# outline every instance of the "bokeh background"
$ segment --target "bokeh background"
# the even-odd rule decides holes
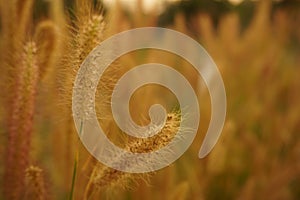
[[[18,0],[7,1],[1,0],[0,7],[0,71],[0,143],[1,160],[0,165],[0,199],[141,199],[145,200],[160,199],[174,200],[259,199],[300,199],[300,77],[300,2],[296,0],[262,0],[258,1],[242,0],[211,0],[161,1],[139,0],[100,1]],[[96,108],[101,126],[108,132],[108,136],[117,144],[126,146],[127,139],[114,123],[109,106],[110,94],[114,84],[126,71],[139,64],[156,62],[172,66],[188,79],[197,93],[201,111],[201,120],[197,136],[189,150],[178,160],[170,166],[150,174],[124,174],[106,168],[93,159],[80,142],[73,122],[71,108],[73,82],[80,64],[92,49],[106,38],[121,31],[144,26],[167,27],[188,35],[203,45],[218,66],[223,78],[227,94],[227,117],[221,137],[212,152],[205,159],[199,159],[197,155],[210,120],[210,101],[208,92],[200,77],[189,63],[181,58],[166,52],[151,50],[133,52],[121,57],[113,64],[99,84]],[[136,122],[142,124],[149,122],[147,113],[150,105],[154,103],[162,103],[171,114],[177,105],[176,97],[164,88],[156,86],[144,86],[135,93],[130,104],[131,113]],[[97,183],[95,173],[101,178]]]

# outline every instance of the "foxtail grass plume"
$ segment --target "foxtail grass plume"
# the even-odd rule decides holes
[[[25,199],[28,200],[43,200],[47,199],[46,192],[46,186],[45,186],[43,170],[40,168],[36,166],[32,166],[32,165],[25,170],[26,176],[26,184]]]
[[[31,140],[31,137],[33,129],[36,93],[37,91],[37,87],[39,71],[37,64],[37,50],[34,42],[29,42],[24,45],[23,52],[20,58],[21,62],[19,66],[19,72],[17,75],[14,91],[14,96],[12,104],[12,109],[10,114],[8,117],[9,124],[8,135],[8,140],[6,152],[7,159],[5,165],[5,176],[4,189],[7,199],[20,199],[22,195],[22,187],[24,184],[24,172],[29,162],[29,156]]]
[[[167,115],[167,120],[165,125],[161,131],[155,135],[151,137],[147,138],[134,139],[130,141],[126,144],[124,149],[133,153],[145,153],[157,150],[165,146],[172,140],[176,137],[181,138],[176,134],[180,126],[181,118],[180,113],[176,112],[172,112]],[[124,188],[128,188],[128,180],[134,180],[143,177],[143,176],[137,174],[133,174],[127,173],[110,168],[97,163],[94,168],[90,177],[89,182],[86,188],[85,195],[85,199],[89,199],[94,193],[103,189],[109,189],[117,187]],[[114,157],[116,163],[122,163],[122,155]]]

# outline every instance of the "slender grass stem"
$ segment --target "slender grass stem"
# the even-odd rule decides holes
[[[69,200],[73,200],[73,198],[75,187],[77,172],[78,165],[79,155],[78,140],[77,143],[77,147],[75,155],[74,164],[72,178],[71,190],[70,191]],[[83,122],[81,120],[79,135],[83,134],[82,133]]]

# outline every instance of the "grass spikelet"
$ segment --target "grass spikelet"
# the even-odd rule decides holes
[[[103,16],[100,14],[94,14],[87,20],[87,24],[84,19],[78,19],[78,28],[74,34],[71,40],[70,51],[68,58],[66,58],[67,63],[66,64],[68,69],[73,69],[74,72],[77,72],[79,68],[83,61],[93,48],[94,48],[100,43],[103,36],[104,26]],[[69,78],[67,85],[68,89],[67,92],[72,91],[73,85],[75,78],[75,74],[73,74],[68,76]],[[89,69],[89,71],[93,72],[93,69]]]
[[[71,93],[76,74],[81,64],[86,57],[90,52],[93,49],[102,41],[105,26],[104,17],[100,9],[95,9],[90,1],[76,1],[75,13],[75,20],[72,20],[72,25],[69,26],[69,32],[70,32],[68,40],[66,55],[63,60],[62,64],[65,71],[63,73],[66,84],[65,92],[67,92],[68,97],[71,96]]]
[[[73,84],[75,80],[76,75],[83,61],[90,52],[92,50],[101,42],[103,38],[103,34],[105,26],[104,17],[100,9],[94,7],[90,1],[77,1],[75,8],[75,19],[72,23],[72,27],[69,27],[70,34],[68,39],[67,54],[64,58],[62,65],[63,65],[62,74],[64,77],[62,78],[63,92],[61,96],[63,97],[64,113],[66,114],[64,120],[67,122],[63,124],[64,133],[66,133],[65,139],[66,155],[65,161],[66,165],[67,172],[71,176],[66,178],[68,187],[72,184],[68,181],[72,179],[70,172],[72,169],[72,161],[73,153],[78,150],[78,145],[74,146],[76,134],[71,113],[72,112],[71,105],[72,94],[73,88]],[[75,189],[75,185],[71,187]]]
[[[70,36],[68,48],[68,53],[64,59],[63,65],[65,70],[64,75],[66,81],[65,86],[65,92],[64,96],[67,96],[68,102],[66,103],[70,109],[70,105],[71,93],[73,88],[73,84],[78,70],[83,61],[90,52],[93,49],[102,41],[104,29],[105,25],[104,18],[101,12],[94,9],[91,3],[84,2],[78,1],[76,7],[78,15],[76,15],[76,19],[74,22],[74,27],[70,27],[71,34]],[[68,110],[71,111],[71,109]]]
[[[178,113],[169,113],[167,116],[167,120],[165,125],[163,129],[157,134],[149,138],[144,139],[144,138],[139,139],[135,139],[128,144],[125,148],[127,150],[134,153],[145,153],[157,150],[162,148],[168,144],[175,137],[177,132],[180,125],[181,117]]]
[[[74,20],[75,27],[71,27],[71,33],[70,53],[68,58],[66,58],[68,63],[77,70],[85,58],[90,52],[94,48],[102,41],[105,26],[104,17],[100,8],[94,8],[90,1],[77,1],[76,7],[77,13],[75,22]]]
[[[7,199],[20,199],[21,195],[21,186],[24,185],[24,170],[27,166],[29,162],[29,154],[33,124],[33,119],[35,104],[37,82],[38,80],[38,69],[36,57],[36,46],[34,42],[28,42],[24,47],[19,70],[16,80],[14,91],[14,96],[12,104],[11,112],[8,117],[8,140],[6,153],[7,157],[5,169],[5,178],[4,189]]]
[[[44,179],[43,174],[43,170],[36,166],[30,166],[25,170],[26,176],[26,192],[25,199],[32,200],[32,199],[37,200],[43,200],[47,199],[46,196],[46,191]]]
[[[80,24],[79,31],[77,36],[78,48],[78,59],[80,65],[82,61],[83,61],[90,51],[99,44],[103,37],[103,33],[105,25],[103,16],[101,14],[99,15],[92,15],[90,19],[89,18],[88,23]]]
[[[134,139],[127,144],[124,149],[131,152],[136,153],[145,153],[153,151],[160,149],[169,143],[175,137],[181,121],[181,117],[179,113],[176,112],[168,114],[166,123],[163,129],[158,133],[154,136],[144,139]],[[134,175],[120,171],[104,166],[99,163],[97,163],[94,168],[85,192],[85,199],[89,199],[94,193],[102,189],[111,189],[117,187],[125,188],[129,186],[125,181],[132,180],[133,181],[139,177],[139,175]],[[122,162],[122,156],[115,158],[117,162]]]
[[[26,0],[22,1],[14,0],[7,2],[3,0],[0,1],[1,7],[1,13],[0,11],[1,19],[1,34],[4,40],[2,44],[2,50],[6,52],[1,55],[0,58],[4,60],[5,64],[10,67],[3,68],[3,72],[9,73],[8,74],[9,79],[5,77],[5,81],[9,81],[10,76],[14,76],[16,72],[14,68],[10,66],[15,66],[20,63],[17,63],[21,52],[20,50],[25,41],[26,37],[30,31],[29,28],[29,24],[31,23],[33,0]],[[17,22],[19,23],[12,23]]]
[[[39,23],[36,28],[34,37],[37,42],[38,46],[38,60],[40,68],[39,72],[41,79],[45,76],[46,72],[47,71],[51,70],[56,62],[58,55],[57,56],[58,48],[58,31],[56,26],[53,22],[49,20],[46,20]]]

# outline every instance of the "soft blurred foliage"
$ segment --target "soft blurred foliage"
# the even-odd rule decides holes
[[[187,152],[173,164],[149,176],[132,174],[138,178],[120,182],[118,187],[103,189],[90,199],[165,199],[170,200],[193,199],[197,200],[206,199],[300,199],[300,193],[300,69],[300,2],[291,0],[273,1],[268,0],[254,1],[246,0],[237,5],[224,1],[198,0],[182,1],[166,4],[162,12],[153,11],[145,13],[142,8],[143,0],[137,0],[135,10],[126,10],[118,1],[111,7],[101,6],[100,13],[104,14],[106,27],[102,39],[122,31],[142,26],[161,26],[173,29],[188,35],[204,46],[219,68],[225,84],[227,95],[227,117],[221,137],[212,152],[205,158],[200,160],[197,155],[210,120],[210,100],[204,84],[197,84],[201,79],[190,64],[181,58],[166,52],[151,50],[130,53],[118,59],[112,72],[107,72],[110,77],[120,78],[122,74],[138,64],[156,62],[172,66],[186,77],[197,92],[201,110],[201,121],[197,137]],[[1,0],[0,7],[1,12],[0,41],[0,84],[2,92],[0,99],[0,151],[3,158],[0,163],[1,187],[0,199],[5,199],[5,186],[12,178],[5,176],[11,163],[18,170],[26,170],[22,176],[34,174],[29,180],[38,180],[37,190],[25,182],[18,191],[26,194],[33,190],[38,194],[35,199],[67,199],[71,190],[74,156],[78,163],[74,193],[74,199],[82,199],[96,162],[85,149],[78,139],[72,119],[71,104],[72,82],[79,66],[70,66],[84,58],[74,61],[76,37],[72,40],[75,30],[84,25],[75,21],[84,19],[85,12],[79,13],[72,0],[67,0],[63,3],[58,0],[45,1],[36,0],[29,11],[30,22],[24,20],[23,11],[14,16],[9,11],[16,3],[18,11],[26,8],[27,4],[20,0],[6,2]],[[37,45],[37,65],[39,65],[39,79],[33,93],[36,97],[31,101],[27,94],[18,95],[18,78],[22,72],[18,69],[21,58],[14,56],[24,54],[22,46],[26,40],[34,40]],[[174,96],[164,88],[145,86],[137,91],[133,98],[130,106],[133,118],[139,123],[147,123],[147,110],[151,104],[158,102],[166,106],[169,112],[173,109],[177,102]],[[12,151],[9,134],[14,127],[31,132],[29,136],[23,135],[18,139],[30,142],[28,158],[23,162],[6,158],[8,152]],[[110,106],[105,103],[97,106],[99,120],[102,126],[109,130],[110,137],[118,142],[119,130],[111,119]],[[25,112],[31,113],[31,103],[35,103],[33,121],[28,122]],[[20,110],[13,110],[17,103],[16,97],[29,100],[19,106]],[[110,117],[100,120],[103,112]],[[35,164],[41,168],[28,167]],[[28,27],[22,30],[22,23]],[[23,126],[33,126],[28,130]],[[84,52],[92,50],[85,47]],[[13,159],[24,159],[17,156]],[[16,147],[16,151],[24,150]],[[91,15],[88,10],[85,15]],[[93,5],[100,5],[95,1]],[[40,190],[44,191],[41,197]],[[20,169],[19,165],[26,167]]]

